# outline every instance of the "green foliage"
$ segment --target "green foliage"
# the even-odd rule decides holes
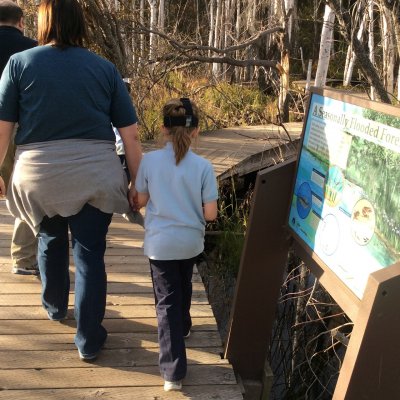
[[[400,129],[400,118],[388,114],[384,114],[380,112],[375,111],[371,109],[365,109],[365,111],[363,111],[363,116],[367,119],[381,123],[395,128]]]
[[[203,97],[204,105],[208,113],[224,127],[229,126],[236,126],[262,124],[273,119],[274,113],[276,114],[276,103],[272,100],[260,92],[258,88],[254,86],[248,86],[237,84],[230,84],[226,82],[221,82],[206,89]]]
[[[169,72],[153,86],[144,78],[133,85],[133,98],[138,112],[141,125],[141,136],[143,140],[153,139],[157,137],[161,122],[161,110],[165,102],[172,98],[189,97],[197,104],[200,110],[200,130],[210,130],[233,126],[265,124],[272,120],[277,111],[276,106],[276,100],[271,99],[264,95],[254,86],[245,86],[237,84],[222,83],[210,84],[205,77],[198,78],[194,76],[187,76],[181,72]]]
[[[399,188],[400,176],[399,168],[400,162],[400,154],[387,149],[358,137],[354,137],[348,161],[348,167],[346,171],[346,177],[354,183],[364,188],[365,194],[374,206],[376,214],[376,226],[380,236],[385,241],[388,248],[398,256],[400,255],[400,192]]]
[[[251,187],[246,194],[244,199],[238,199],[233,178],[230,183],[222,186],[219,190],[218,217],[215,222],[208,224],[208,229],[212,233],[205,237],[208,242],[211,243],[213,263],[215,271],[220,277],[236,277],[238,272],[244,241],[244,236],[247,228],[252,192]]]

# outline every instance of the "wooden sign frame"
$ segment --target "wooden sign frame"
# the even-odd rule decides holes
[[[334,400],[384,399],[395,398],[400,392],[400,347],[397,343],[400,332],[400,314],[398,310],[398,306],[400,299],[400,261],[371,273],[369,277],[362,296],[357,296],[307,244],[293,229],[288,227],[295,240],[296,253],[303,259],[320,282],[354,323],[354,327],[341,369],[333,397]],[[348,95],[338,91],[318,88],[312,88],[307,108],[309,113],[313,93],[400,118],[400,108],[389,105],[378,103]],[[304,123],[301,144],[296,169],[297,174],[305,135],[306,123]],[[292,202],[295,184],[294,180],[291,202]]]
[[[334,400],[393,399],[400,393],[400,347],[397,343],[400,332],[400,313],[398,309],[400,302],[400,261],[370,274],[361,298],[352,291],[299,236],[293,229],[287,229],[289,205],[292,201],[296,175],[300,157],[300,150],[297,162],[292,161],[286,162],[260,172],[257,178],[254,197],[239,272],[235,295],[230,318],[230,330],[225,349],[225,357],[229,359],[238,374],[243,378],[261,379],[275,315],[275,308],[283,278],[290,238],[294,237],[297,254],[303,259],[320,282],[355,324],[341,369],[333,398]],[[334,98],[346,103],[355,104],[386,114],[400,116],[400,109],[392,106],[373,102],[331,90],[312,88],[309,104],[313,93]],[[304,140],[304,123],[301,147]]]
[[[296,159],[294,158],[277,165],[260,171],[257,176],[249,220],[249,224],[246,234],[230,318],[228,339],[225,348],[225,358],[228,358],[241,378],[261,380],[263,372],[274,320],[279,292],[284,275],[290,243],[286,226],[288,203],[295,169]]]
[[[289,210],[288,227],[294,238],[323,270],[323,279],[327,289],[347,314],[353,319],[363,296],[362,284],[366,284],[369,273],[367,268],[354,268],[345,264],[352,259],[353,252],[360,256],[371,252],[369,243],[357,242],[350,233],[350,223],[362,231],[360,235],[365,236],[365,228],[370,226],[353,219],[356,199],[362,199],[359,204],[372,206],[361,192],[365,189],[345,180],[342,171],[350,168],[347,164],[352,143],[357,137],[360,148],[369,146],[374,150],[382,147],[383,140],[379,141],[379,137],[391,137],[388,125],[364,118],[364,113],[375,113],[381,117],[391,116],[400,120],[400,109],[394,106],[373,102],[360,97],[351,96],[339,91],[316,88],[311,88],[296,169],[296,176],[292,190],[291,205]],[[333,184],[341,187],[341,191],[334,194],[336,199],[343,197],[341,201],[337,200],[335,204],[329,204],[330,180],[334,180]],[[333,253],[326,256],[321,231],[320,227],[336,225],[336,228],[328,230],[326,247]],[[383,263],[374,260],[377,269],[371,268],[371,272],[389,266],[399,260]],[[335,229],[339,232],[337,242],[347,246],[343,249],[333,248]],[[392,153],[400,153],[400,136],[396,137],[394,149],[387,149]],[[302,209],[301,198],[307,205],[307,209]],[[326,217],[331,217],[332,224],[325,223]],[[325,203],[329,203],[328,211],[324,211]],[[392,131],[398,135],[399,126]],[[354,257],[355,264],[359,263],[359,258]],[[352,169],[357,169],[359,165],[351,165]],[[361,214],[358,218],[363,222],[365,220]],[[329,166],[327,167],[323,158],[328,160]],[[327,282],[327,274],[333,283]],[[374,233],[373,227],[370,232],[372,237]],[[351,276],[346,282],[346,274]],[[315,270],[317,276],[322,275]],[[366,260],[370,263],[371,256]],[[347,266],[351,271],[345,271]],[[363,241],[368,239],[362,236]],[[306,190],[301,190],[304,185]],[[337,252],[340,256],[336,257]]]

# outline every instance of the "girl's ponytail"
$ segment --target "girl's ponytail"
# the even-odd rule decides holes
[[[163,108],[164,126],[167,128],[171,138],[175,155],[176,165],[183,159],[190,147],[192,139],[192,132],[197,129],[198,121],[198,110],[197,106],[185,98],[183,99],[173,99],[167,102]]]

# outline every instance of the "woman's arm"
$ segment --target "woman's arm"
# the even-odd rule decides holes
[[[2,165],[6,155],[7,151],[12,135],[14,128],[15,123],[6,121],[0,120],[0,165]],[[6,189],[4,181],[0,175],[0,197],[5,196],[6,194]]]
[[[123,142],[125,151],[125,156],[131,178],[130,191],[129,189],[128,199],[131,206],[135,211],[138,208],[136,191],[134,186],[137,173],[142,156],[142,150],[138,130],[136,123],[129,126],[121,128],[118,128],[118,130]]]
[[[203,211],[204,217],[206,221],[212,221],[216,219],[217,215],[217,210],[218,212],[217,205],[217,200],[203,204]]]

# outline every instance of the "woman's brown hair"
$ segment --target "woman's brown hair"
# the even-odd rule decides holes
[[[171,138],[175,155],[176,165],[183,159],[190,147],[192,140],[192,134],[194,130],[199,129],[195,127],[173,126],[167,128]],[[162,113],[163,113],[163,117],[178,117],[185,116],[186,110],[183,105],[180,99],[171,99],[164,105]],[[197,118],[199,117],[199,112],[197,106],[192,102],[190,102],[193,112],[193,116]]]
[[[39,7],[38,16],[38,40],[40,45],[45,45],[51,43],[55,46],[60,48],[71,47],[83,47],[84,42],[87,38],[87,34],[83,11],[77,0],[42,0]]]

